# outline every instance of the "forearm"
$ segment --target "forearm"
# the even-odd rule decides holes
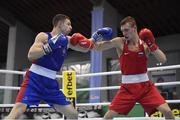
[[[89,51],[91,49],[89,48],[84,47],[86,48],[84,48],[78,45],[72,46],[74,45],[70,45],[70,48],[76,51],[82,52],[85,53]]]
[[[28,53],[28,59],[31,61],[35,60],[45,55],[44,51],[42,47],[42,46],[37,45],[32,47],[31,47]]]
[[[94,44],[94,46],[93,50],[95,50],[102,51],[107,50],[111,48],[113,48],[113,45],[112,47],[111,42],[107,41],[101,41],[103,42],[98,42]]]
[[[152,53],[159,62],[164,63],[167,61],[166,56],[159,48]]]

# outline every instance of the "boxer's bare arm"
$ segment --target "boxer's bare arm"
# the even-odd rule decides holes
[[[123,46],[123,41],[121,37],[117,37],[109,41],[105,41],[97,42],[94,44],[94,48],[92,49],[96,50],[101,51],[107,50],[112,48],[116,48],[120,50],[122,50]]]
[[[46,34],[42,32],[37,35],[33,44],[30,48],[28,54],[28,58],[30,61],[35,60],[45,55],[44,51],[43,50],[43,46],[46,42],[47,44],[48,38],[47,34]]]
[[[82,47],[78,45],[74,46],[70,45],[69,49],[70,48],[73,50],[86,53],[87,52],[90,50],[87,48],[82,48]]]
[[[145,28],[141,30],[139,34],[139,37],[145,42],[148,47],[148,48],[150,51],[155,57],[159,62],[164,63],[166,62],[166,56],[159,48],[155,41],[155,38],[151,30],[146,28]]]
[[[164,63],[167,61],[166,55],[162,52],[163,51],[158,48],[157,50],[152,53],[159,62]]]
[[[157,60],[161,63],[165,63],[167,60],[166,56],[162,50],[158,48],[153,52],[151,52],[147,45],[147,44],[144,43],[145,52],[147,57],[149,57],[150,54],[154,55]]]

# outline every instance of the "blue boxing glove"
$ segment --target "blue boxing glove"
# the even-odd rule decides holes
[[[68,38],[64,35],[60,33],[60,34],[57,35],[53,37],[49,40],[48,39],[48,43],[44,45],[43,44],[43,49],[45,54],[48,54],[59,48],[67,46],[68,42]]]
[[[94,42],[102,40],[108,40],[112,39],[113,33],[112,28],[108,27],[103,27],[105,28],[101,28],[97,30],[97,31],[93,33],[92,37],[94,41]]]

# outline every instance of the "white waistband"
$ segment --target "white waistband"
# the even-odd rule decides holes
[[[57,78],[56,77],[56,71],[51,70],[41,66],[34,64],[32,64],[29,70],[39,75],[40,75],[53,79]]]
[[[122,83],[138,83],[142,82],[149,81],[149,79],[147,73],[144,73],[142,74],[128,75],[122,75]]]

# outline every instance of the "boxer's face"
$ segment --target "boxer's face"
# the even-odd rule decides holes
[[[127,40],[132,40],[135,33],[135,28],[133,27],[128,23],[125,24],[121,26],[121,30],[123,34],[123,35],[126,39]]]
[[[59,22],[58,25],[60,29],[61,33],[65,34],[63,35],[68,35],[72,30],[71,21],[69,19],[65,19],[63,22]]]

